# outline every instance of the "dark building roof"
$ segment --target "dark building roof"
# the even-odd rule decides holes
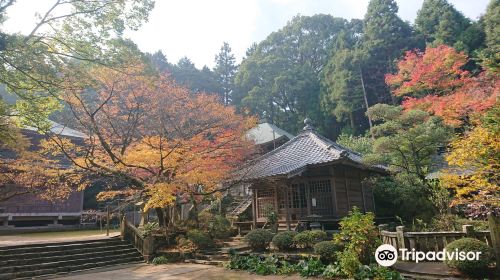
[[[258,145],[263,145],[268,143],[272,143],[272,142],[282,138],[286,138],[286,140],[292,139],[295,136],[280,128],[273,124],[266,122],[262,122],[255,127],[251,129],[247,132],[247,137],[252,140]]]
[[[344,147],[318,134],[310,124],[310,120],[305,120],[306,125],[301,133],[273,151],[269,152],[245,165],[239,170],[237,175],[245,180],[249,180],[283,175],[282,176],[292,177],[300,174],[306,170],[310,166],[336,162],[344,162],[353,164],[362,168],[381,172],[385,172],[385,167],[381,166],[371,166],[363,163],[361,154]]]

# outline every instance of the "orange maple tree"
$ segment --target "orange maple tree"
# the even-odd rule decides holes
[[[89,70],[78,73],[79,79],[86,74],[86,80],[91,82],[91,87],[75,88],[65,91],[62,97],[78,123],[78,128],[88,136],[84,145],[77,145],[55,135],[44,144],[46,150],[53,153],[62,153],[71,160],[77,169],[93,174],[94,178],[109,179],[108,190],[100,194],[100,198],[108,198],[117,194],[140,196],[147,199],[146,208],[160,208],[170,205],[180,196],[195,196],[216,192],[232,170],[242,163],[252,152],[252,144],[244,138],[245,132],[255,124],[255,119],[236,114],[234,108],[224,106],[218,102],[216,96],[204,93],[192,94],[185,88],[175,84],[168,76],[158,76],[147,72],[142,64],[136,63],[118,70],[102,67],[94,67]]]
[[[386,75],[386,82],[392,89],[392,93],[396,96],[404,97],[402,104],[406,110],[419,109],[441,117],[449,125],[457,127],[469,122],[471,114],[483,112],[494,105],[499,93],[499,81],[496,75],[484,72],[474,77],[463,68],[469,61],[465,54],[445,45],[442,45],[434,48],[428,47],[425,52],[415,51],[409,51],[398,64],[398,73]]]

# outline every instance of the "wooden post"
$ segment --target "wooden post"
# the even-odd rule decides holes
[[[258,216],[257,209],[257,190],[254,188],[252,191],[252,230],[257,228],[257,214]]]
[[[150,235],[144,239],[143,248],[143,257],[145,261],[149,263],[153,258],[154,256],[154,251],[155,247],[154,240],[155,242],[154,236]]]
[[[106,232],[106,236],[109,236],[110,224],[110,207],[111,206],[107,205],[107,219]]]
[[[462,228],[463,232],[465,233],[466,237],[473,237],[474,235],[474,227],[471,225],[463,225]]]
[[[120,237],[123,242],[125,239],[125,233],[126,221],[127,223],[126,219],[126,215],[124,214],[121,220],[120,227]]]
[[[405,244],[404,235],[404,226],[397,226],[396,228],[396,232],[398,247],[397,249],[402,249],[406,248]]]
[[[500,217],[495,216],[492,212],[488,216],[489,227],[492,244],[494,251],[496,259],[496,267],[498,272],[500,272]]]
[[[289,232],[291,228],[290,221],[289,204],[289,195],[288,190],[289,192],[288,185],[285,185],[285,212],[287,229]]]

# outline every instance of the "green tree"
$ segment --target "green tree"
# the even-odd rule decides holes
[[[247,56],[242,62],[235,79],[237,91],[233,102],[242,110],[248,109],[252,113],[263,115],[266,111],[266,117],[272,122],[290,131],[297,131],[303,126],[302,121],[306,116],[317,120],[322,118],[319,108],[319,87],[321,72],[328,58],[330,49],[339,31],[345,28],[348,23],[346,20],[325,15],[315,15],[310,17],[306,16],[296,16],[282,29],[269,35],[266,39],[248,51]]]
[[[371,0],[368,6],[368,9],[364,19],[363,38],[362,48],[366,58],[363,69],[366,91],[372,96],[372,100],[368,100],[370,104],[395,102],[384,82],[384,75],[392,71],[394,67],[394,61],[402,55],[405,50],[421,47],[421,43],[414,33],[410,25],[399,18],[397,14],[398,10],[398,6],[394,0]]]
[[[491,0],[487,8],[485,15],[483,16],[486,47],[486,48],[482,55],[482,58],[484,62],[483,65],[493,72],[498,72],[500,60],[500,0]]]
[[[219,53],[215,57],[215,62],[216,64],[213,70],[215,76],[218,83],[219,83],[221,92],[220,92],[222,104],[229,105],[232,101],[232,93],[234,89],[234,76],[236,72],[237,68],[235,62],[235,58],[228,43],[224,42],[221,48]]]
[[[442,44],[453,45],[458,41],[460,36],[471,24],[470,20],[468,19],[451,4],[444,0],[425,0],[421,8],[417,13],[417,17],[415,20],[416,29],[422,33],[427,43],[430,43],[436,45]]]
[[[47,126],[46,120],[49,114],[59,107],[58,98],[61,91],[72,86],[69,82],[68,73],[72,73],[75,66],[86,64],[99,64],[113,67],[120,63],[121,52],[128,50],[117,45],[122,43],[120,39],[125,29],[137,30],[143,21],[147,20],[148,14],[155,4],[152,0],[130,0],[88,1],[80,0],[68,1],[56,0],[52,5],[47,7],[46,12],[40,14],[34,27],[27,35],[15,34],[8,34],[0,29],[0,58],[2,62],[0,69],[0,83],[6,85],[7,91],[19,97],[15,110],[22,121],[31,125]],[[0,4],[0,24],[2,24],[10,7],[16,4],[14,0],[2,0]],[[81,83],[85,81],[74,81],[74,83]]]
[[[440,118],[431,116],[426,112],[417,110],[405,111],[399,106],[392,106],[385,104],[377,104],[369,108],[368,112],[374,120],[381,123],[373,127],[372,131],[375,138],[373,145],[373,153],[369,154],[365,157],[366,162],[384,164],[390,167],[394,171],[402,172],[413,175],[424,182],[426,182],[425,176],[428,174],[432,158],[437,154],[439,148],[444,147],[450,136],[450,131],[443,124]]]

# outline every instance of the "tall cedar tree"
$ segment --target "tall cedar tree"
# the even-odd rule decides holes
[[[364,19],[363,45],[363,49],[368,58],[364,69],[366,90],[374,97],[369,104],[382,103],[397,103],[392,97],[384,81],[384,74],[391,72],[394,68],[394,61],[400,57],[405,50],[412,49],[419,46],[419,42],[414,35],[410,25],[399,18],[397,14],[398,10],[398,6],[394,0],[373,0],[369,3],[367,12]]]
[[[462,13],[455,9],[453,5],[444,0],[425,0],[421,8],[417,13],[415,21],[416,30],[422,33],[427,43],[430,43],[435,45],[442,44],[453,45],[459,40],[460,36],[471,24],[470,20],[465,17]]]
[[[229,105],[232,101],[232,95],[234,88],[234,78],[237,68],[235,61],[235,57],[232,53],[231,49],[228,43],[224,42],[221,48],[219,53],[215,57],[215,62],[216,64],[213,70],[215,76],[219,84],[220,90],[221,100],[224,105]]]

